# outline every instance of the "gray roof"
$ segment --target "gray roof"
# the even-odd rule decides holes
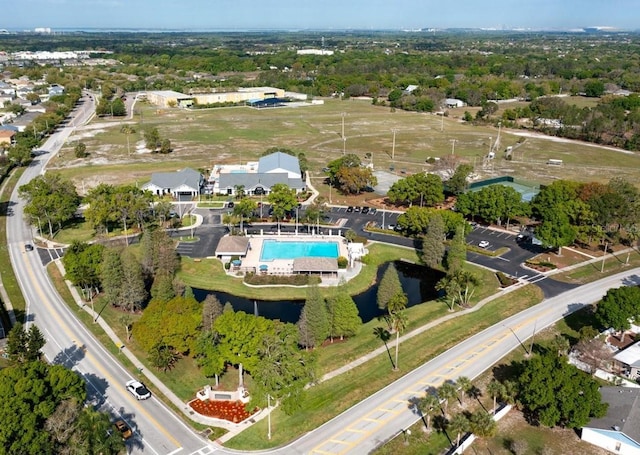
[[[618,427],[620,431],[633,440],[640,443],[640,388],[614,387],[601,387],[600,390],[602,397],[602,401],[609,404],[606,416],[602,418],[592,419],[585,427],[612,431],[616,431],[613,427]]]
[[[335,258],[317,257],[303,257],[294,259],[293,268],[293,272],[338,272],[338,267],[337,261]]]
[[[246,255],[247,250],[249,242],[249,238],[242,236],[223,236],[220,240],[216,248],[215,253],[216,256],[223,255],[232,255],[236,254],[240,256]]]
[[[203,181],[202,175],[198,172],[190,168],[186,168],[176,172],[167,172],[153,173],[151,179],[150,183],[160,188],[167,188],[172,189],[184,185],[195,190],[199,190]]]
[[[220,174],[219,181],[219,187],[221,191],[227,188],[232,188],[238,185],[243,185],[246,191],[250,191],[259,186],[268,189],[278,183],[283,183],[291,188],[298,189],[305,188],[305,183],[299,178],[289,178],[286,172],[280,173],[226,173]]]
[[[260,173],[264,173],[279,169],[283,169],[300,175],[300,168],[298,158],[282,152],[276,152],[269,155],[259,158],[258,171]]]

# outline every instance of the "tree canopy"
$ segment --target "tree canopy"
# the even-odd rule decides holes
[[[608,406],[601,402],[601,396],[598,383],[588,375],[579,370],[574,366],[567,363],[566,358],[557,356],[555,352],[547,352],[525,361],[522,373],[519,378],[519,399],[528,411],[534,421],[549,427],[560,426],[572,428],[578,428],[587,424],[591,418],[604,416]]]

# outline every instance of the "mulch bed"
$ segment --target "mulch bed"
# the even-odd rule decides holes
[[[202,401],[197,399],[189,403],[189,406],[196,412],[202,415],[229,421],[234,423],[238,423],[243,421],[250,417],[252,413],[247,412],[243,403],[239,401],[228,401],[210,400]],[[254,413],[259,409],[255,408]]]

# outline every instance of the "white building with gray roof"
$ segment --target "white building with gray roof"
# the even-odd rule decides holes
[[[297,157],[281,152],[277,152],[261,157],[258,162],[250,162],[245,165],[217,165],[213,167],[210,179],[215,194],[235,195],[236,189],[242,186],[246,195],[267,195],[273,186],[279,183],[284,184],[293,189],[298,193],[305,191],[306,185],[302,178],[299,162]]]
[[[581,439],[611,452],[623,455],[640,455],[640,388],[612,387],[602,387],[600,391],[602,396],[602,401],[609,404],[606,415],[601,418],[593,419],[581,429]]]
[[[143,185],[141,188],[151,192],[155,195],[161,196],[169,194],[177,200],[191,200],[198,196],[204,183],[204,178],[199,172],[189,168],[186,168],[176,172],[161,172],[152,174],[151,181]]]

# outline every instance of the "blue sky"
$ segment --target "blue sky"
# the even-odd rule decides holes
[[[640,0],[312,0],[65,0],[0,0],[0,9],[3,13],[0,19],[0,27],[12,30],[32,29],[36,27],[67,28],[81,28],[210,29],[307,29],[412,29],[428,27],[444,28],[453,27],[567,29],[588,26],[609,26],[630,30],[640,29]]]

